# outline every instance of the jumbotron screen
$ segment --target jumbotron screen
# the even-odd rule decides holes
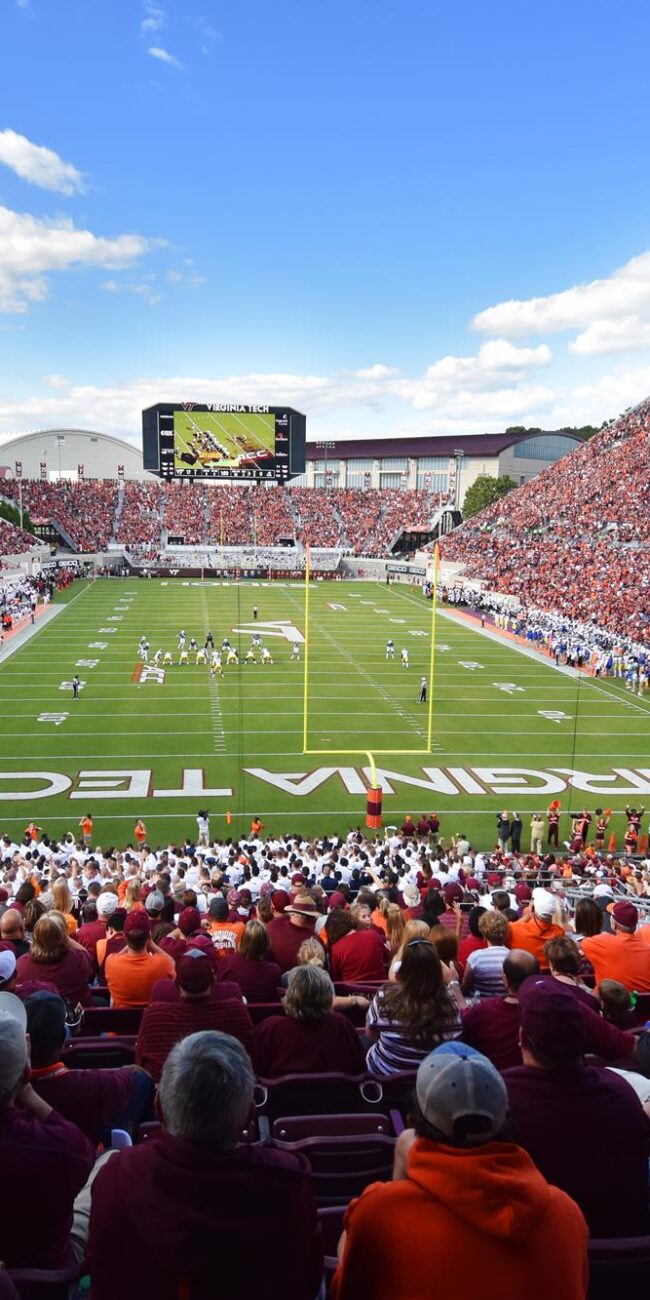
[[[187,402],[174,404],[158,404],[143,411],[143,467],[166,479],[269,480],[284,482],[305,471],[306,420],[304,415],[290,408],[229,403],[200,404]]]

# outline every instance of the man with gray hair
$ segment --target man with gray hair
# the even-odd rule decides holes
[[[237,1295],[238,1300],[258,1300],[261,1295],[282,1295],[283,1300],[312,1300],[321,1285],[322,1251],[317,1215],[307,1169],[297,1157],[263,1147],[239,1145],[253,1108],[254,1074],[248,1053],[238,1041],[222,1032],[206,1031],[190,1035],[175,1045],[163,1068],[157,1104],[164,1131],[156,1138],[111,1157],[93,1182],[87,1260],[94,1300],[140,1300],[144,1294],[170,1300],[186,1290],[193,1297]],[[115,1241],[130,1243],[128,1268],[115,1247]],[[273,1243],[287,1241],[287,1223],[291,1223],[290,1246],[278,1252]],[[272,1244],[255,1250],[256,1241]]]
[[[0,1256],[8,1268],[28,1267],[53,1269],[66,1268],[72,1261],[70,1242],[74,1198],[84,1185],[93,1166],[94,1152],[92,1145],[76,1126],[61,1118],[48,1103],[38,1096],[29,1082],[30,1066],[26,1027],[26,1012],[22,1001],[12,993],[1,993],[0,998],[0,1152],[6,1188],[11,1192],[5,1196],[0,1223]]]

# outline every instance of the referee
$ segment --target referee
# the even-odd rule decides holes
[[[427,680],[425,676],[421,676],[421,680],[418,700],[419,704],[426,703],[427,699]]]

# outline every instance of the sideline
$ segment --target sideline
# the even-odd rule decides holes
[[[73,605],[93,584],[89,583],[70,600],[64,603],[56,603],[50,602],[46,605],[38,606],[35,612],[35,624],[31,623],[29,614],[27,615],[5,635],[5,642],[0,654],[0,665],[4,664],[11,656],[21,649],[58,616]]]

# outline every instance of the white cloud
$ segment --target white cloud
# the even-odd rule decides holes
[[[172,268],[165,273],[165,277],[168,282],[174,284],[185,284],[194,287],[198,287],[205,283],[205,277],[195,271],[182,272]],[[186,265],[191,265],[191,259],[187,260]]]
[[[398,369],[380,364],[378,363],[368,368],[356,370],[352,372],[353,376],[360,379],[386,379],[397,375],[400,373]]]
[[[560,332],[575,328],[584,328],[597,322],[602,323],[638,315],[650,318],[650,250],[632,259],[613,273],[610,277],[575,286],[558,293],[526,300],[511,300],[499,303],[477,314],[472,321],[472,328],[481,332],[501,335],[507,338],[516,338],[524,335]]]
[[[42,188],[67,195],[83,192],[85,188],[82,175],[74,165],[66,162],[54,151],[46,147],[34,144],[21,134],[8,128],[0,132],[0,163],[7,166],[23,179]]]
[[[634,315],[612,320],[597,320],[590,325],[569,344],[569,353],[580,356],[595,356],[648,349],[650,345],[650,320],[643,321],[639,316]]]
[[[125,234],[113,239],[105,238],[79,228],[66,218],[39,219],[29,214],[16,212],[0,206],[0,311],[24,313],[30,302],[41,301],[48,293],[47,273],[70,270],[75,267],[95,267],[115,269],[129,265],[152,248],[152,242],[138,235]]]
[[[165,11],[151,0],[144,0],[144,16],[140,23],[142,33],[147,34],[161,30],[165,25],[166,18]]]
[[[153,46],[148,49],[148,54],[153,58],[177,70],[183,70],[184,66],[177,58],[162,47]]]
[[[149,276],[138,282],[119,282],[114,279],[104,282],[101,287],[105,291],[113,294],[124,293],[132,294],[141,297],[151,305],[155,305],[161,301],[161,296],[152,286],[151,282],[155,277]]]

